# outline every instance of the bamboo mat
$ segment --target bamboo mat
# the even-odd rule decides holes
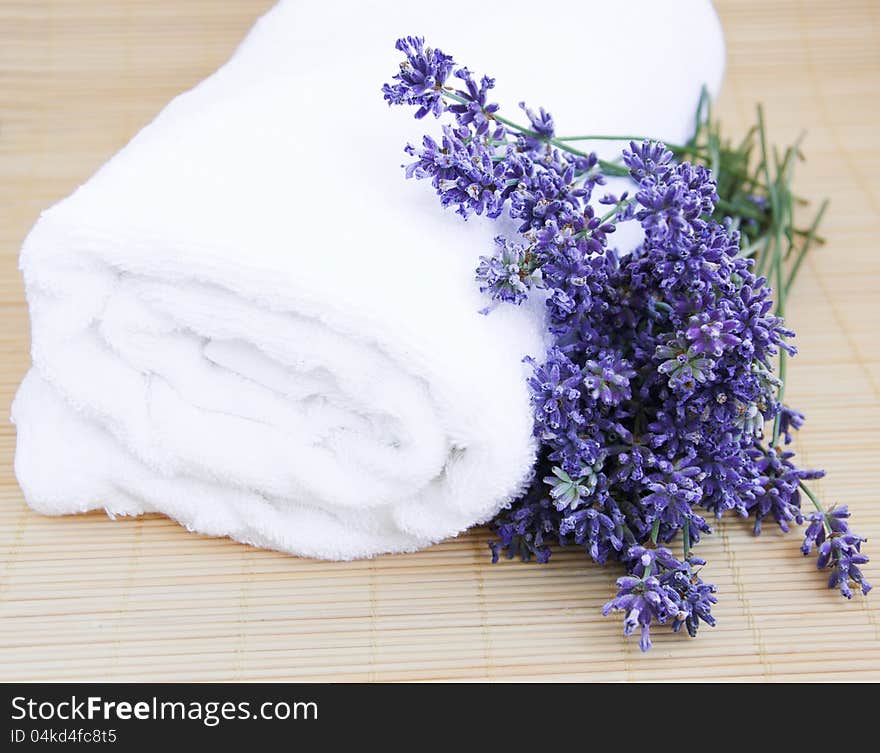
[[[558,552],[548,566],[488,562],[485,530],[477,530],[424,552],[347,564],[307,561],[193,535],[159,516],[113,522],[99,514],[50,520],[28,511],[12,474],[14,428],[3,422],[0,436],[0,680],[424,680],[433,679],[722,680],[880,680],[880,593],[847,604],[798,553],[798,536],[782,536],[769,527],[759,540],[736,518],[723,523],[697,550],[710,561],[707,574],[719,586],[718,627],[693,640],[658,629],[653,652],[645,656],[621,635],[621,619],[599,616],[617,572],[592,566],[577,552]],[[830,243],[812,253],[788,308],[801,352],[790,368],[789,399],[810,418],[798,446],[805,463],[825,466],[830,476],[817,487],[826,500],[848,502],[874,556],[867,576],[880,584],[880,506],[876,488],[880,417],[880,341],[877,337],[880,217],[878,110],[880,99],[880,11],[876,2],[728,0],[719,4],[728,40],[729,70],[720,110],[729,133],[741,133],[763,99],[773,141],[788,142],[804,127],[809,131],[797,190],[810,197],[832,197],[824,232]],[[269,0],[0,0],[0,405],[4,414],[28,362],[28,320],[15,260],[21,241],[42,208],[71,191],[175,95],[218,67]]]

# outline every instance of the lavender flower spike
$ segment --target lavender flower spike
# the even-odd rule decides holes
[[[866,580],[858,566],[868,562],[869,558],[861,552],[861,544],[866,540],[850,531],[848,522],[849,514],[847,505],[830,509],[827,513],[816,512],[811,515],[806,529],[804,542],[801,548],[805,556],[810,554],[814,546],[818,547],[817,569],[830,569],[829,588],[839,588],[842,595],[848,599],[852,598],[851,582],[859,587],[864,595],[872,589],[872,585]]]
[[[475,276],[480,285],[480,291],[488,294],[496,301],[505,301],[518,304],[527,298],[528,290],[534,285],[540,285],[540,276],[529,271],[527,251],[520,245],[512,243],[500,235],[495,239],[496,253],[490,257],[482,256]]]
[[[624,635],[630,636],[638,626],[641,630],[640,645],[641,651],[648,651],[652,645],[650,639],[650,627],[653,621],[664,623],[671,616],[677,616],[679,612],[678,605],[669,596],[666,590],[656,577],[641,578],[629,575],[617,579],[618,594],[603,606],[602,613],[607,616],[611,611],[626,611],[624,622]]]
[[[399,104],[418,105],[415,118],[421,118],[430,112],[438,118],[445,109],[441,91],[452,72],[454,64],[453,59],[439,50],[425,47],[423,37],[406,37],[397,40],[395,47],[407,56],[401,64],[399,73],[393,77],[395,84],[385,84],[382,89],[385,100],[391,105]]]

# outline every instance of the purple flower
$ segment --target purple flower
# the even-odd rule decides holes
[[[864,539],[852,533],[829,537],[819,547],[817,565],[818,569],[831,568],[831,573],[828,583],[830,588],[838,587],[842,595],[849,599],[853,597],[849,584],[851,581],[859,585],[863,594],[867,594],[872,588],[871,584],[865,579],[857,565],[868,563],[869,559],[866,555],[860,553],[860,546]]]
[[[677,602],[671,598],[668,589],[655,577],[640,578],[633,576],[624,576],[617,580],[618,594],[603,606],[602,613],[607,616],[611,611],[625,611],[624,634],[629,637],[637,627],[641,630],[640,645],[641,651],[648,651],[652,645],[650,639],[650,627],[653,622],[664,623],[671,617],[678,617],[680,611]]]
[[[490,257],[482,256],[476,272],[476,278],[480,285],[481,292],[487,293],[496,301],[504,301],[519,304],[527,297],[528,291],[533,285],[540,284],[540,278],[528,269],[528,255],[523,246],[512,243],[499,235],[495,240],[497,253]]]
[[[806,529],[804,542],[801,548],[804,555],[809,555],[814,546],[818,548],[817,569],[830,568],[829,587],[839,589],[842,595],[849,599],[853,598],[850,583],[858,585],[864,595],[871,590],[872,586],[864,577],[858,566],[868,562],[869,558],[861,552],[861,544],[867,540],[851,532],[848,522],[849,514],[847,505],[830,509],[827,513],[816,512],[811,515]]]
[[[641,545],[635,545],[628,548],[623,556],[623,560],[628,563],[629,572],[641,578],[651,573],[658,575],[665,572],[676,571],[685,567],[684,563],[675,557],[667,547],[649,547]]]
[[[621,535],[621,525],[622,517],[618,509],[611,504],[605,510],[595,507],[582,508],[566,514],[559,524],[559,533],[561,537],[571,536],[575,542],[586,549],[594,561],[603,564],[609,556],[620,552],[623,546]]]
[[[711,607],[718,601],[715,596],[716,588],[713,584],[704,583],[700,577],[688,567],[674,572],[670,580],[671,587],[678,593],[679,611],[672,623],[672,630],[678,633],[683,625],[691,637],[696,637],[700,622],[703,622],[714,628],[715,620],[711,613]]]
[[[658,345],[655,350],[655,357],[659,364],[656,370],[661,374],[668,375],[668,384],[673,389],[691,393],[699,383],[705,383],[714,377],[713,369],[715,362],[710,358],[702,357],[694,346],[687,347],[678,339],[669,341],[666,345]]]
[[[630,380],[637,375],[625,359],[617,358],[612,354],[604,356],[599,360],[587,359],[584,365],[584,384],[589,395],[595,400],[599,400],[607,404],[616,404],[631,397]]]
[[[451,129],[444,128],[442,141],[438,144],[431,136],[424,135],[421,148],[408,144],[404,150],[406,154],[416,157],[415,161],[406,166],[406,178],[432,178],[436,180],[435,187],[439,187],[440,180],[449,180],[454,178],[459,153],[467,148],[455,135]]]
[[[442,90],[453,69],[454,63],[453,59],[439,50],[425,47],[423,37],[406,37],[397,40],[395,47],[406,56],[400,67],[400,71],[392,79],[397,83],[384,85],[382,89],[385,100],[391,105],[418,105],[415,117],[420,119],[430,112],[439,117],[444,110]]]
[[[787,532],[791,522],[802,523],[800,481],[821,477],[823,472],[809,471],[797,468],[791,461],[794,453],[760,449],[749,449],[748,454],[752,461],[759,487],[753,499],[745,501],[739,508],[741,515],[755,515],[755,534],[760,535],[762,528],[762,520],[772,516],[781,530]]]
[[[465,67],[455,71],[455,76],[464,82],[465,90],[456,93],[467,101],[463,104],[452,104],[447,109],[454,114],[460,127],[473,128],[474,133],[478,136],[490,135],[491,138],[500,139],[503,135],[503,127],[495,121],[493,116],[500,109],[497,104],[488,102],[488,92],[494,87],[495,80],[484,75],[480,80],[479,86],[471,73]]]
[[[580,385],[582,380],[581,372],[561,350],[553,350],[548,353],[547,361],[539,366],[531,359],[526,360],[535,367],[534,373],[529,382],[532,393],[532,402],[535,412],[536,430],[549,439],[557,434],[584,424],[585,419],[578,409],[581,399]]]
[[[595,469],[584,469],[584,473],[573,478],[561,468],[553,467],[552,471],[553,475],[544,477],[543,481],[550,486],[550,497],[556,508],[561,511],[566,509],[575,510],[582,501],[592,493],[596,486],[597,480]]]
[[[523,143],[526,149],[533,151],[543,147],[555,136],[555,127],[552,115],[542,107],[536,112],[526,106],[523,101],[518,104],[528,118],[530,130],[536,135],[528,134],[523,134]]]
[[[543,493],[543,487],[534,486],[523,495],[516,505],[501,510],[493,521],[493,529],[499,540],[489,544],[493,562],[497,562],[502,552],[510,559],[518,557],[524,561],[528,561],[534,558],[538,563],[545,563],[550,560],[551,552],[550,544],[556,540],[562,516]],[[542,461],[541,466],[546,468],[546,464]]]
[[[642,498],[642,504],[651,507],[652,519],[658,519],[666,525],[676,530],[682,527],[686,521],[690,522],[692,533],[697,534],[699,530],[708,530],[705,521],[693,511],[693,507],[701,502],[703,493],[698,481],[703,475],[701,469],[695,466],[689,466],[676,470],[671,469],[664,472],[652,473],[646,480],[647,491],[651,492]]]
[[[466,218],[473,214],[494,218],[499,216],[512,189],[505,179],[505,166],[494,161],[492,155],[477,141],[464,142],[454,130],[445,126],[440,145],[429,136],[424,137],[421,150],[408,144],[406,152],[418,159],[406,167],[406,177],[430,178],[443,207],[456,206],[459,214]]]
[[[721,357],[725,350],[734,347],[740,343],[740,339],[734,334],[742,328],[741,322],[733,318],[725,318],[722,312],[718,311],[711,315],[705,312],[692,316],[689,321],[685,332],[687,339],[692,342],[690,347],[694,353],[705,354],[715,358]]]
[[[672,164],[673,154],[664,144],[654,141],[645,141],[641,144],[630,142],[630,149],[622,152],[624,164],[630,169],[630,173],[634,180],[640,182],[646,179],[652,179],[659,174],[665,174]]]
[[[787,406],[782,405],[779,410],[780,424],[780,433],[784,438],[785,444],[790,444],[792,440],[792,431],[799,430],[803,425],[805,421],[805,415]]]
[[[717,198],[716,187],[712,175],[706,168],[685,163],[672,163],[672,154],[662,143],[645,141],[640,145],[630,142],[630,151],[623,151],[624,162],[630,169],[630,174],[639,184],[637,199],[642,208],[635,215],[649,236],[658,239],[678,240],[680,236],[689,236],[702,226],[701,216],[712,214]]]

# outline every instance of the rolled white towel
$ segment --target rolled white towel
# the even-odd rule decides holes
[[[12,406],[18,433],[16,472],[29,505],[42,513],[61,514],[104,508],[111,516],[160,511],[196,531],[308,556],[345,559],[420,548],[489,518],[527,483],[536,450],[521,358],[545,348],[541,301],[479,314],[485,303],[472,276],[478,255],[490,251],[497,226],[477,219],[466,222],[440,209],[428,185],[404,180],[402,146],[438,124],[387,108],[379,89],[397,67],[396,36],[418,33],[475,69],[498,77],[498,101],[511,114],[520,98],[549,108],[564,131],[639,131],[677,141],[687,137],[702,83],[717,89],[724,61],[718,20],[707,0],[555,3],[552,14],[537,12],[532,2],[508,0],[501,9],[460,0],[446,0],[441,13],[423,4],[383,1],[348,5],[288,0],[259,21],[227,65],[176,100],[73,195],[44,212],[22,248],[21,261],[32,318],[33,364]]]

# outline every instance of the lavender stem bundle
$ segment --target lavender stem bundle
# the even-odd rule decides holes
[[[389,104],[415,106],[415,116],[447,117],[439,141],[426,134],[420,146],[407,145],[406,176],[430,181],[444,207],[453,207],[462,217],[507,215],[518,223],[518,233],[497,236],[494,249],[479,259],[475,277],[493,306],[519,304],[532,294],[544,296],[553,346],[539,358],[527,357],[539,459],[529,491],[494,518],[492,554],[547,562],[553,545],[576,545],[601,565],[615,559],[627,570],[602,612],[623,611],[625,635],[639,630],[642,650],[650,648],[650,627],[662,623],[695,636],[701,623],[714,625],[715,586],[701,580],[702,561],[692,549],[711,530],[706,518],[731,510],[753,520],[756,535],[768,519],[784,530],[807,521],[802,553],[818,552],[817,567],[829,570],[829,584],[851,599],[854,586],[866,594],[871,588],[859,569],[863,539],[849,530],[847,507],[825,509],[805,483],[824,473],[799,468],[787,446],[805,418],[784,403],[786,357],[796,354],[783,320],[786,296],[816,235],[825,204],[807,229],[795,228],[790,176],[799,153],[795,145],[780,156],[768,151],[761,111],[756,128],[736,147],[724,142],[702,99],[692,141],[670,147],[648,138],[613,136],[557,136],[551,114],[522,106],[527,126],[506,118],[489,98],[495,80],[477,76],[419,38],[407,37],[396,44],[406,59],[383,93]],[[573,144],[600,138],[631,141],[618,162],[604,162]],[[630,254],[620,255],[608,243],[619,223],[640,222],[645,240]],[[590,202],[608,175],[630,175],[634,189],[618,195],[604,193],[599,214]],[[816,510],[807,517],[802,510],[802,492]]]

